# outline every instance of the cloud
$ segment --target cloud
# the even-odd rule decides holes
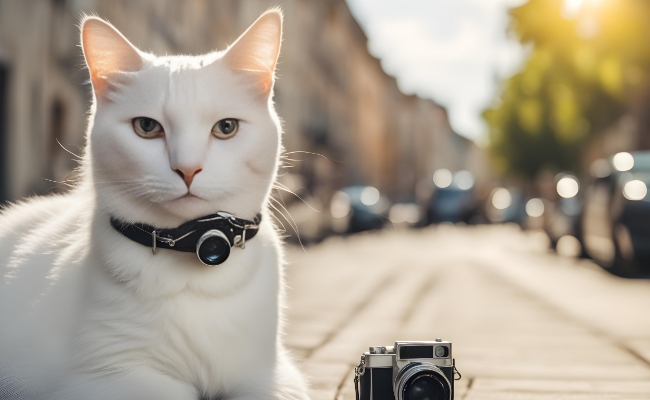
[[[369,39],[369,51],[382,60],[382,65],[386,72],[396,77],[401,90],[408,94],[415,94],[435,100],[448,108],[452,127],[461,134],[481,142],[486,139],[486,129],[480,115],[483,109],[490,104],[498,90],[497,78],[507,77],[515,71],[523,57],[523,49],[506,34],[508,8],[521,4],[523,0],[347,0],[353,13],[364,29]]]

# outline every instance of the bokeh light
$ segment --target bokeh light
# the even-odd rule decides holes
[[[453,179],[455,182],[457,187],[462,190],[467,190],[471,189],[474,185],[475,180],[474,176],[470,171],[463,170],[456,173]]]
[[[448,169],[439,169],[434,172],[433,176],[433,180],[435,185],[440,188],[446,188],[450,186],[452,182],[452,173]]]
[[[590,168],[590,173],[593,177],[598,178],[604,178],[610,176],[612,172],[611,164],[606,159],[600,159],[593,162]]]
[[[492,204],[495,208],[499,210],[503,210],[509,207],[512,203],[512,196],[509,190],[505,188],[497,188],[494,192],[492,199]]]
[[[525,209],[528,216],[533,217],[539,217],[543,215],[544,213],[544,204],[542,200],[538,198],[534,198],[529,200],[526,204]]]
[[[576,196],[579,190],[579,184],[576,178],[571,176],[565,176],[558,181],[557,186],[557,191],[560,196],[564,198],[571,198]]]
[[[613,165],[616,170],[621,172],[628,171],[634,167],[634,158],[630,153],[626,152],[620,152],[615,155],[612,160]]]
[[[337,218],[343,218],[349,215],[351,209],[350,206],[350,199],[348,195],[341,191],[337,191],[333,197],[330,206],[330,210],[332,217]]]
[[[406,222],[410,224],[414,224],[419,222],[420,216],[420,211],[419,207],[415,204],[403,204],[399,203],[394,205],[390,208],[389,214],[389,218],[392,222],[397,223],[401,223]]]
[[[364,188],[360,195],[360,199],[363,204],[367,206],[372,206],[378,203],[380,197],[380,193],[375,187],[369,186]]]
[[[623,192],[625,198],[629,200],[636,201],[641,200],[645,198],[647,194],[647,185],[643,181],[637,180],[631,180],[624,185]]]

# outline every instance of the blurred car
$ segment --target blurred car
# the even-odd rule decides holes
[[[486,214],[489,220],[493,223],[516,223],[521,225],[526,215],[525,210],[525,198],[517,188],[510,188],[498,187],[493,189],[485,205]]]
[[[616,275],[627,277],[650,277],[650,198],[647,194],[650,181],[650,151],[630,153],[624,152],[615,155],[607,160],[598,160],[592,164],[591,171],[592,179],[585,193],[581,224],[584,246],[587,254],[602,266]]]
[[[337,233],[353,233],[371,230],[381,229],[388,220],[389,201],[375,188],[371,186],[351,186],[342,189],[335,193],[330,203],[330,211],[332,218],[332,230]]]
[[[580,183],[577,177],[570,173],[565,172],[557,175],[555,179],[555,187],[558,197],[556,201],[548,200],[544,202],[543,224],[543,228],[550,239],[552,246],[560,255],[577,256],[584,256],[583,250],[581,226],[582,206],[582,198],[580,188]]]
[[[427,223],[430,224],[444,222],[453,222],[451,223],[463,222],[467,223],[471,219],[474,209],[473,194],[471,189],[467,190],[451,187],[445,188],[437,188],[432,195],[428,205],[427,214]]]
[[[426,212],[426,224],[430,224],[444,222],[456,223],[461,222],[469,223],[476,210],[476,203],[474,193],[474,176],[468,171],[460,171],[453,175],[448,169],[439,169],[434,173],[433,178],[435,186],[427,205]]]

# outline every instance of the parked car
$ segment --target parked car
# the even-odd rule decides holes
[[[564,255],[581,256],[586,256],[583,252],[581,227],[582,205],[582,192],[580,189],[580,183],[577,177],[570,173],[565,172],[557,175],[555,179],[555,186],[558,198],[553,200],[548,200],[544,203],[543,228],[549,237],[552,245],[558,252]],[[571,243],[573,248],[572,251],[566,252],[567,243]],[[564,251],[557,247],[564,247]]]
[[[476,204],[474,192],[474,176],[468,171],[460,171],[453,175],[448,169],[439,169],[434,173],[433,178],[435,186],[426,208],[426,224],[430,224],[444,222],[449,222],[453,223],[462,222],[468,223],[476,211]]]
[[[469,222],[474,210],[473,193],[471,189],[461,189],[454,187],[449,187],[445,188],[437,188],[432,195],[429,202],[427,212],[427,224],[446,222],[450,222],[454,223],[461,222]]]
[[[515,223],[521,225],[526,217],[525,204],[525,198],[517,188],[511,188],[497,187],[492,190],[485,205],[486,214],[490,222],[495,223]]]
[[[584,196],[584,204],[581,221],[584,247],[588,255],[606,269],[617,275],[627,277],[650,277],[650,198],[647,194],[650,181],[650,151],[630,153],[619,153],[607,160],[598,160],[592,165],[591,172],[592,177]]]
[[[371,230],[381,229],[388,220],[389,201],[375,188],[371,186],[351,186],[342,189],[335,193],[330,203],[330,210],[332,218],[332,230],[337,233],[353,233]]]

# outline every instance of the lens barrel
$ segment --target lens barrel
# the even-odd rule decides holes
[[[451,386],[448,380],[441,370],[435,365],[428,363],[410,363],[399,372],[395,378],[394,385],[394,394],[396,400],[451,400]]]
[[[201,262],[211,266],[218,265],[226,261],[229,256],[231,248],[230,242],[225,234],[219,230],[213,229],[204,233],[198,241],[196,247],[196,253]]]

